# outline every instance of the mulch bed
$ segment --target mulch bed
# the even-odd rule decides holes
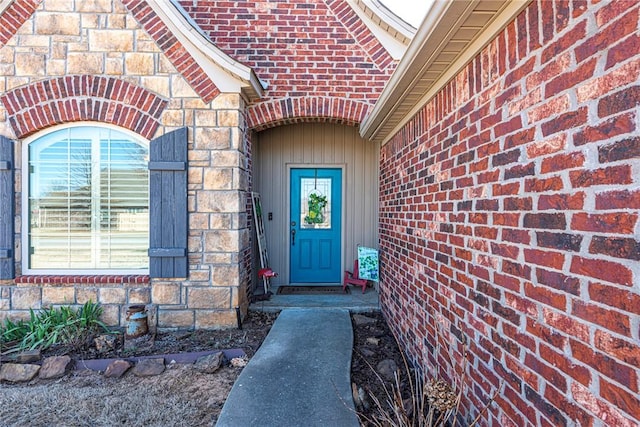
[[[363,314],[368,318],[374,319],[375,322],[358,325],[354,317],[358,315],[352,315],[352,321],[354,333],[354,344],[351,369],[351,379],[356,388],[362,388],[367,394],[368,407],[359,408],[359,415],[362,426],[376,425],[369,422],[377,417],[379,410],[370,397],[373,393],[386,410],[390,409],[387,391],[391,392],[395,382],[383,376],[381,365],[389,365],[390,360],[397,367],[400,373],[402,392],[404,397],[410,395],[409,386],[406,380],[406,372],[405,363],[396,341],[381,312]]]
[[[72,348],[63,346],[50,349],[42,353],[43,358],[51,356],[69,354],[73,360],[130,358],[145,356],[203,352],[215,349],[242,349],[250,359],[253,356],[263,341],[277,317],[277,313],[265,313],[251,311],[243,323],[243,329],[180,331],[157,332],[153,348],[125,350],[120,339],[114,349],[104,352],[98,352],[92,342],[88,341],[82,346]],[[401,354],[384,318],[379,311],[355,316],[366,316],[367,322],[362,324],[353,320],[354,336],[354,347],[351,371],[352,383],[356,390],[360,388],[367,393],[374,393],[381,402],[386,402],[387,398],[383,384],[390,388],[392,382],[384,380],[377,372],[378,367],[381,362],[393,360],[402,373],[404,369],[404,363]],[[359,409],[362,425],[370,425],[366,419],[372,419],[376,412],[375,404],[368,407]]]

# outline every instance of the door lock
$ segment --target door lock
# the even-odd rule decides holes
[[[295,239],[296,231],[295,229],[291,229],[291,238],[292,246],[295,246]]]

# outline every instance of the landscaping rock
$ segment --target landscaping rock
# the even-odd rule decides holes
[[[206,373],[210,374],[216,372],[222,365],[224,358],[224,354],[221,352],[217,352],[206,356],[203,356],[197,359],[194,365],[194,369],[202,373]]]
[[[151,359],[144,359],[140,361],[134,366],[133,370],[133,374],[140,377],[144,377],[160,375],[165,369],[165,364],[163,358],[155,358]]]
[[[370,409],[370,403],[366,393],[362,387],[358,387],[356,384],[352,382],[352,395],[356,409],[356,410],[361,411]]]
[[[247,366],[249,360],[247,356],[245,354],[244,356],[231,358],[230,362],[231,366],[238,368]]]
[[[366,325],[375,324],[376,323],[376,319],[359,314],[354,314],[352,317],[356,326],[362,326]]]
[[[38,373],[40,369],[40,365],[26,364],[4,363],[0,368],[0,381],[13,382],[26,382],[32,380]]]
[[[395,373],[398,369],[397,365],[394,360],[389,359],[385,359],[378,363],[376,367],[376,371],[380,374],[381,377],[388,381],[393,381]]]
[[[69,366],[71,362],[71,358],[67,355],[63,356],[58,356],[48,357],[43,360],[42,366],[39,372],[39,379],[48,379],[59,378],[65,375]]]
[[[371,405],[367,394],[362,387],[358,387],[358,394],[359,400],[363,408],[363,409],[368,410],[370,409]]]
[[[379,345],[380,339],[378,338],[372,337],[368,337],[366,340],[367,344],[373,345],[375,346]]]
[[[108,378],[120,378],[131,368],[132,364],[125,360],[115,360],[108,365],[103,375]]]

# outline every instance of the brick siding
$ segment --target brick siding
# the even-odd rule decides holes
[[[354,100],[315,96],[310,96],[290,99],[275,100],[263,102],[251,106],[248,111],[248,127],[255,132],[278,126],[302,122],[317,122],[334,123],[355,126],[363,120],[371,104]]]
[[[303,0],[218,2],[185,0],[180,2],[218,48],[242,63],[253,68],[259,78],[269,84],[263,100],[250,108],[249,127],[255,130],[301,121],[321,121],[350,124],[359,123],[370,106],[375,102],[394,69],[396,63],[345,1],[310,1]]]
[[[10,4],[0,18],[0,27],[4,30],[0,32],[0,47],[7,43],[23,24],[33,13],[43,0],[27,0],[29,1],[17,2]]]
[[[380,201],[381,299],[384,313],[415,361],[429,370],[440,364],[449,377],[455,374],[442,363],[449,351],[459,367],[465,341],[468,352],[467,391],[461,405],[463,416],[472,420],[488,397],[499,388],[494,406],[482,416],[486,424],[498,426],[558,425],[631,426],[640,422],[639,375],[640,341],[640,137],[640,85],[639,2],[534,1],[381,150]],[[441,354],[436,354],[436,331],[441,331]]]
[[[11,125],[18,138],[23,138],[39,130],[53,125],[78,121],[94,121],[113,124],[129,129],[147,138],[152,138],[160,123],[160,117],[168,102],[150,91],[119,79],[108,77],[77,75],[40,81],[8,91],[0,96],[0,101],[6,108]]]

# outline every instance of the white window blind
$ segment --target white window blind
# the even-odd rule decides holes
[[[148,156],[148,145],[114,129],[84,126],[56,131],[29,143],[29,193],[28,197],[29,223],[29,270],[143,270],[148,268],[149,205],[148,188],[149,182],[147,166]]]

